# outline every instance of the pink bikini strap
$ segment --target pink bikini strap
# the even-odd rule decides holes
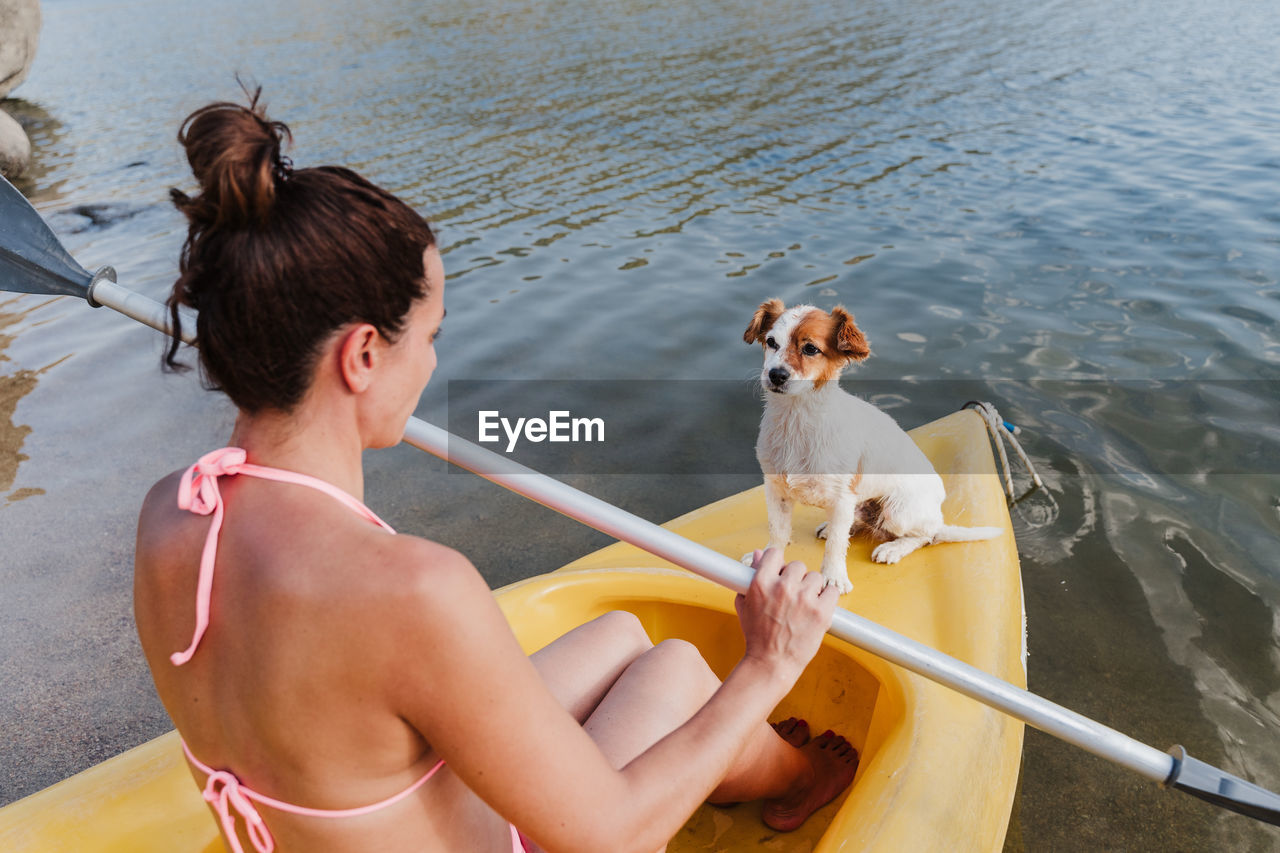
[[[183,750],[188,760],[208,776],[202,797],[215,809],[232,853],[244,853],[236,834],[236,817],[231,813],[233,809],[245,822],[250,840],[257,853],[273,853],[274,843],[264,821],[253,803],[257,802],[288,813],[317,818],[340,818],[364,815],[390,806],[412,795],[445,765],[441,759],[415,783],[404,791],[372,805],[348,809],[314,809],[296,806],[255,792],[243,786],[235,775],[227,771],[216,770],[200,761],[183,741]]]
[[[196,606],[196,624],[192,641],[186,650],[174,653],[169,660],[175,665],[185,664],[194,654],[208,626],[217,542],[224,514],[224,505],[218,485],[218,476],[245,475],[311,487],[332,496],[357,513],[389,532],[394,530],[362,503],[340,489],[320,479],[303,474],[247,463],[245,450],[228,446],[206,454],[184,473],[179,485],[177,501],[179,507],[197,514],[213,516],[203,549],[199,571]]]

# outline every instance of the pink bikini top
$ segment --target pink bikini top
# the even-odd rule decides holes
[[[393,533],[393,529],[362,503],[335,486],[317,478],[293,472],[247,463],[244,449],[228,447],[207,454],[185,472],[179,484],[177,503],[179,507],[200,515],[213,515],[202,553],[198,577],[195,632],[188,649],[170,655],[173,665],[183,665],[192,658],[208,626],[217,542],[224,515],[224,505],[218,485],[218,476],[244,475],[307,486],[330,495],[370,521]],[[301,807],[265,796],[246,787],[229,771],[215,769],[201,762],[183,741],[183,750],[190,763],[208,776],[202,797],[215,809],[232,853],[244,853],[236,832],[236,820],[232,809],[245,821],[248,836],[257,853],[273,853],[274,841],[254,802],[293,814],[321,818],[339,818],[365,815],[393,805],[411,795],[430,779],[445,763],[442,759],[404,791],[372,805],[348,809],[314,809]],[[514,853],[524,851],[517,829],[511,826]]]

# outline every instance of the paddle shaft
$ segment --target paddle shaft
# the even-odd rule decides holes
[[[1168,781],[1176,766],[1173,757],[1108,727],[844,609],[837,609],[829,633],[877,656],[981,702],[1052,735],[1160,783]],[[752,580],[752,570],[731,558],[561,482],[458,437],[413,416],[407,424],[403,441],[618,539],[623,540],[741,594]],[[89,303],[104,305],[165,333],[169,333],[168,311],[162,304],[99,276],[89,291]],[[195,327],[184,323],[184,341],[192,342]]]
[[[1174,766],[1172,757],[1121,733],[841,608],[836,611],[829,633],[875,655],[964,694],[1046,732],[1131,769],[1158,783],[1168,779]],[[752,570],[733,559],[552,478],[546,476],[416,418],[409,419],[404,441],[605,533],[632,544],[736,592],[744,593],[752,580]]]

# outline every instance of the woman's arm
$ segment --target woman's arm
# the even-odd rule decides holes
[[[835,590],[823,591],[821,577],[795,562],[784,567],[778,554],[767,553],[747,596],[739,598],[739,610],[747,640],[747,652],[719,690],[694,717],[619,771],[612,767],[589,736],[550,693],[517,642],[486,584],[465,557],[436,545],[403,537],[406,565],[407,586],[384,628],[394,631],[401,651],[396,672],[388,674],[393,705],[432,745],[471,789],[548,851],[652,851],[666,843],[722,779],[752,733],[782,699],[819,646],[835,606]]]

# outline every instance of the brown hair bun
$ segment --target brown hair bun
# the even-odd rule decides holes
[[[264,106],[259,106],[261,91],[260,86],[251,93],[248,106],[227,102],[213,103],[195,111],[184,122],[177,136],[203,193],[193,199],[175,189],[170,192],[175,204],[192,222],[207,226],[241,227],[250,223],[263,224],[269,216],[276,196],[277,184],[288,176],[290,164],[281,154],[282,143],[292,141],[291,133],[284,123],[266,119]]]

